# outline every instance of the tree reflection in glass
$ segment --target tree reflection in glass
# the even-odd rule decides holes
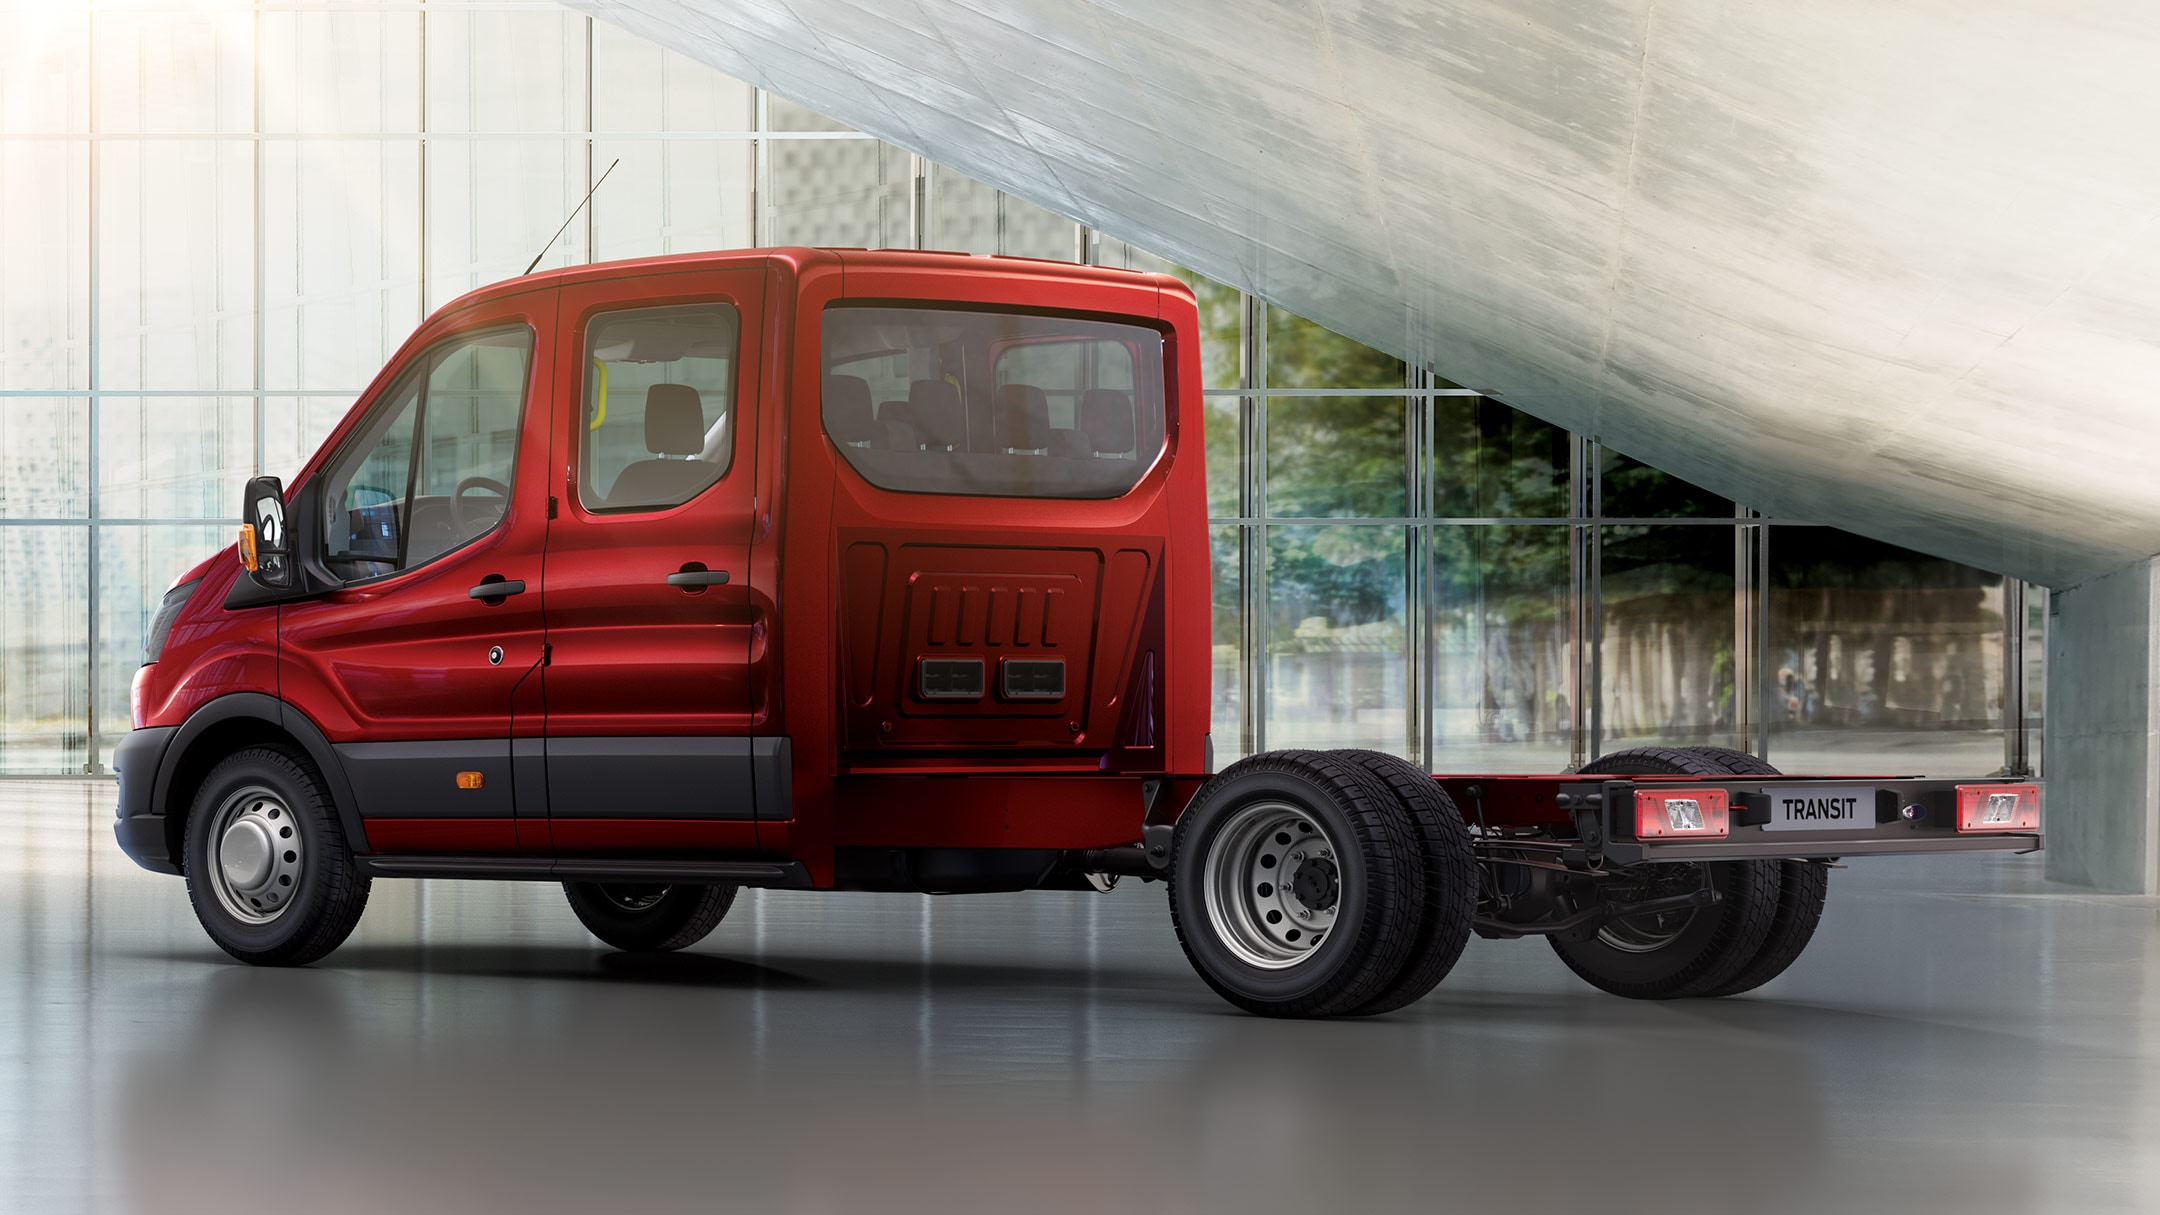
[[[1268,621],[1267,746],[1323,748],[1358,746],[1407,755],[1405,596],[1405,531],[1400,527],[1361,525],[1270,526],[1267,531]]]
[[[1432,683],[1434,771],[1554,771],[1568,762],[1573,708],[1568,697],[1573,652],[1568,609],[1570,578],[1568,530],[1560,526],[1473,526],[1432,527],[1428,672]]]

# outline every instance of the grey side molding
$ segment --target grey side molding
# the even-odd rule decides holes
[[[789,736],[762,736],[753,738],[751,760],[755,818],[761,821],[785,821],[793,818],[792,777],[792,744]]]

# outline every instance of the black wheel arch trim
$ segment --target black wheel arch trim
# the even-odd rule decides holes
[[[329,740],[308,716],[284,700],[259,692],[234,692],[207,702],[186,719],[165,749],[152,790],[149,806],[170,816],[172,786],[183,763],[189,759],[196,743],[213,728],[234,720],[252,720],[278,728],[299,743],[325,781],[351,848],[355,853],[368,851],[364,822],[345,770]],[[180,861],[177,855],[171,858],[176,867]]]

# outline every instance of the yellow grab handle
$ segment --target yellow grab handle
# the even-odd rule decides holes
[[[596,356],[592,361],[597,372],[596,392],[594,416],[587,429],[597,431],[606,419],[609,376],[607,364]]]

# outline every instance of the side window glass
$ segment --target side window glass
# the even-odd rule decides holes
[[[604,314],[594,319],[589,329],[580,433],[579,502],[592,511],[658,510],[683,504],[726,476],[733,459],[739,315],[731,305],[711,304]]]
[[[823,312],[822,421],[840,456],[870,483],[884,489],[915,493],[1081,499],[1114,498],[1131,491],[1156,462],[1168,442],[1163,334],[1146,326],[1044,313],[975,311],[925,304],[835,303]]]
[[[325,474],[324,563],[349,581],[377,577],[422,564],[494,530],[507,511],[533,344],[529,331],[517,328],[456,340],[425,354],[402,385],[393,390]]]
[[[530,342],[522,334],[477,340],[446,352],[428,371],[408,565],[418,565],[493,530],[507,512]]]

